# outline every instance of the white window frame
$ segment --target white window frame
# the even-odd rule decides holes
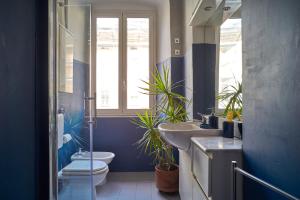
[[[220,54],[221,30],[221,25],[219,26],[217,26],[215,30],[216,44],[216,61],[215,66],[216,64],[215,71],[215,96],[217,97],[221,91],[219,89],[219,79],[220,77],[219,70],[220,64],[219,66]],[[226,108],[221,108],[219,107],[219,103],[217,99],[215,97],[215,112],[218,113],[224,113],[225,109]],[[228,19],[230,19],[229,17]]]
[[[219,67],[220,45],[220,40],[221,32],[220,34],[221,28],[219,25],[215,30],[216,31],[215,34],[217,39],[216,42],[216,63],[215,74],[215,96],[216,98],[218,96],[220,91],[219,90]],[[218,113],[223,113],[225,109],[219,107],[219,101],[215,98],[215,112]]]
[[[150,82],[153,82],[152,74],[154,71],[154,67],[156,63],[156,53],[155,49],[156,39],[156,25],[155,12],[151,11],[122,10],[108,10],[94,9],[92,15],[92,40],[91,44],[92,48],[92,76],[91,83],[92,91],[96,94],[96,63],[97,33],[96,35],[97,28],[96,19],[102,17],[108,17],[119,18],[119,92],[119,109],[97,109],[97,116],[109,116],[113,117],[126,116],[135,116],[137,112],[143,112],[145,109],[127,109],[127,27],[126,18],[149,18],[149,30],[150,34],[149,49],[149,74]],[[149,106],[151,110],[155,103],[155,96],[149,96]]]

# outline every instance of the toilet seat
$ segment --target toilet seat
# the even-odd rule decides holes
[[[62,175],[65,176],[87,176],[91,174],[91,164],[90,160],[74,160],[68,165],[64,168],[62,170]],[[92,174],[95,175],[107,172],[108,168],[107,164],[105,162],[97,160],[94,160],[93,163],[93,169]]]

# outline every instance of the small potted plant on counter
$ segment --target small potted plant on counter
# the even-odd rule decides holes
[[[153,83],[142,81],[149,87],[145,88],[141,88],[144,94],[152,95],[159,98],[156,105],[151,110],[153,111],[146,111],[142,114],[137,112],[137,119],[132,122],[137,125],[137,126],[146,130],[144,133],[142,138],[137,142],[138,148],[141,148],[147,154],[154,157],[155,169],[155,179],[157,188],[163,192],[177,192],[179,187],[179,170],[174,158],[173,151],[173,147],[167,143],[161,136],[157,128],[158,125],[162,122],[176,123],[186,121],[187,117],[187,113],[184,105],[189,101],[185,97],[177,93],[173,92],[175,88],[182,86],[180,82],[173,84],[171,83],[169,75],[169,70],[163,66],[162,76],[159,72],[157,68],[152,76],[153,80]]]
[[[221,92],[217,97],[217,100],[224,103],[225,105],[225,109],[223,114],[224,116],[225,117],[231,121],[234,119],[238,119],[238,128],[242,138],[242,114],[243,110],[242,91],[242,83],[236,81],[236,85],[230,85],[224,88]]]

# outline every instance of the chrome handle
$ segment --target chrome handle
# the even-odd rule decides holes
[[[96,116],[97,118],[96,100],[96,94],[95,92],[94,97],[86,96],[84,93],[84,105],[85,119],[87,119],[87,123],[90,124],[94,124],[97,128],[97,121]],[[87,113],[86,104],[88,104],[88,115]],[[91,101],[95,101],[94,102],[93,106],[92,105]],[[93,110],[92,106],[93,107],[94,105],[94,110]]]
[[[236,188],[237,184],[236,183],[237,173],[261,185],[270,190],[275,192],[280,195],[287,198],[287,199],[294,200],[300,200],[300,198],[294,196],[271,184],[257,177],[238,167],[237,168],[237,163],[236,161],[232,161],[231,164],[231,177],[232,175],[231,187],[232,199],[235,200],[237,199],[236,194]]]
[[[97,127],[97,107],[96,109],[97,103],[97,96],[95,92],[94,95],[94,122],[96,129]]]

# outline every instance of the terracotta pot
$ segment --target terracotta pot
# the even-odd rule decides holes
[[[176,165],[174,170],[169,171],[160,169],[157,164],[157,166],[155,166],[155,177],[156,187],[157,187],[159,191],[169,193],[178,192],[179,188],[179,169],[177,165]]]

